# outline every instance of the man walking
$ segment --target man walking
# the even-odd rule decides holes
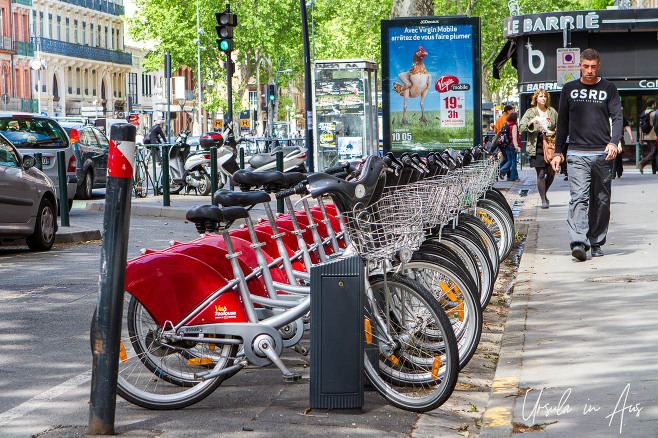
[[[657,135],[655,127],[656,119],[656,102],[654,98],[648,98],[646,102],[647,107],[640,117],[646,117],[651,127],[650,131],[646,133],[641,129],[639,130],[640,138],[639,140],[647,145],[648,150],[640,162],[639,167],[640,173],[643,173],[643,169],[647,164],[651,163],[652,172],[655,176],[657,168],[656,158],[657,152]]]
[[[568,170],[571,198],[569,205],[567,223],[572,256],[581,262],[587,259],[587,250],[591,247],[592,257],[604,256],[601,246],[605,244],[610,215],[611,178],[613,162],[617,154],[617,146],[622,136],[622,115],[620,97],[614,84],[597,76],[600,65],[600,56],[595,49],[587,49],[582,52],[580,64],[581,78],[565,84],[561,93],[557,127],[555,156],[550,164],[557,173],[564,158],[562,154],[568,135],[570,139],[566,160]]]

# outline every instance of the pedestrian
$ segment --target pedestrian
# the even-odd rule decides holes
[[[494,124],[492,121],[490,124],[489,122],[489,130],[485,133],[484,138],[484,147],[488,154],[491,154],[492,150],[493,150],[492,145],[494,137],[495,137]]]
[[[623,161],[622,163],[623,155],[623,148],[625,145],[625,141],[622,130],[622,136],[619,144],[618,145],[618,152],[614,160],[613,164],[612,179],[615,179],[617,175],[621,179],[623,172]],[[622,122],[623,130],[626,130],[629,135],[630,139],[630,143],[634,143],[632,134],[628,120],[622,114]]]
[[[537,187],[542,202],[541,207],[545,209],[549,208],[550,202],[547,197],[547,193],[554,180],[555,172],[550,164],[547,160],[544,154],[543,147],[544,138],[553,140],[555,135],[555,131],[558,116],[556,110],[550,106],[550,96],[545,90],[540,88],[533,95],[531,102],[531,107],[525,113],[521,120],[519,127],[521,133],[527,133],[526,152],[529,157],[530,165],[535,168],[537,179]]]
[[[639,139],[643,144],[644,153],[639,165],[640,173],[643,173],[643,169],[647,164],[651,163],[652,172],[655,176],[657,168],[657,135],[655,127],[657,122],[656,101],[654,98],[647,98],[646,103],[647,107],[640,117]],[[642,118],[646,118],[651,130],[645,133],[642,127]]]
[[[518,181],[517,161],[521,143],[519,129],[517,122],[518,118],[518,112],[513,111],[508,114],[506,124],[507,128],[501,128],[501,132],[509,132],[509,144],[505,146],[501,146],[501,151],[506,160],[500,169],[500,175],[501,179],[507,174],[509,173],[508,181]]]
[[[501,116],[496,120],[494,127],[494,134],[498,134],[502,128],[506,123],[509,113],[514,110],[514,106],[508,104],[503,107],[503,112]],[[502,159],[500,164],[501,168],[506,164],[507,159],[506,155],[502,152]]]
[[[605,244],[609,224],[612,165],[618,151],[617,147],[622,135],[622,114],[618,91],[614,84],[597,76],[600,65],[600,56],[596,50],[589,48],[582,52],[580,62],[581,78],[567,83],[562,88],[558,113],[555,155],[551,164],[556,173],[561,163],[565,158],[563,154],[566,138],[571,137],[566,159],[568,168],[571,199],[568,211],[567,226],[572,254],[578,261],[585,261],[587,257],[587,250],[591,248],[592,257],[604,256],[601,246]]]
[[[153,126],[149,131],[144,137],[143,142],[144,145],[166,143],[166,138],[162,129],[163,119],[156,119]],[[160,148],[152,148],[152,152],[156,153],[155,154],[156,160],[159,164],[161,161],[161,157]]]

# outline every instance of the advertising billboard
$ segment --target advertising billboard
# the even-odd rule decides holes
[[[426,152],[448,148],[470,147],[481,143],[481,94],[480,17],[461,17],[437,17],[407,18],[382,21],[383,148],[385,153],[389,151],[400,153],[407,151]]]

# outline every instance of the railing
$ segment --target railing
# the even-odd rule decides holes
[[[2,36],[0,39],[0,49],[11,51],[13,50],[12,43],[12,38],[7,36]]]
[[[38,103],[37,99],[11,98],[9,103],[7,105],[7,110],[12,111],[16,111],[32,113],[38,113]],[[0,109],[4,109],[5,107],[3,103],[0,103]]]
[[[33,42],[40,41],[42,51],[44,52],[85,59],[109,62],[130,65],[132,64],[132,55],[129,53],[112,50],[98,48],[40,37],[33,37]]]
[[[12,0],[12,3],[19,4],[31,7],[32,5],[32,0]]]
[[[28,42],[18,41],[13,41],[13,47],[16,55],[20,55],[32,57],[34,56],[34,48],[32,43]]]
[[[124,14],[124,5],[104,0],[60,0],[63,2],[86,8],[91,9],[110,14],[119,16]]]

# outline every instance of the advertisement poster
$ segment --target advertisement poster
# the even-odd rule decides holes
[[[470,147],[481,143],[480,22],[478,17],[428,17],[413,19],[407,18],[382,21],[382,40],[383,134],[384,152],[392,151],[398,154],[407,151],[426,152],[444,149]]]
[[[338,137],[338,153],[340,156],[363,157],[362,137]]]

